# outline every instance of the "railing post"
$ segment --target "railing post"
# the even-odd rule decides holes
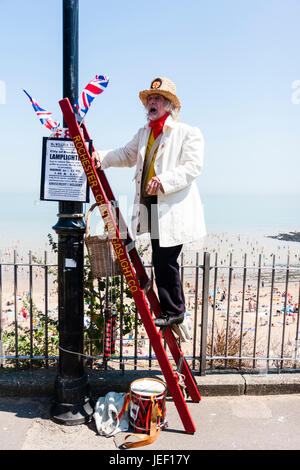
[[[210,261],[210,255],[208,252],[204,252],[203,267],[203,274],[202,297],[202,313],[201,322],[200,357],[200,375],[203,376],[205,375],[206,367],[206,358],[207,338],[208,316],[208,309],[209,287]]]

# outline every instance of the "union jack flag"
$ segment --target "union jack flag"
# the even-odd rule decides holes
[[[91,80],[85,88],[82,93],[74,104],[74,106],[77,110],[78,115],[83,118],[89,109],[94,98],[105,90],[109,82],[109,78],[104,75],[96,75],[95,79]]]
[[[34,98],[32,98],[23,88],[23,90],[28,97],[38,118],[39,118],[41,123],[48,129],[52,131],[56,130],[60,125],[59,121],[55,121],[51,118],[52,114],[39,106],[39,105]]]

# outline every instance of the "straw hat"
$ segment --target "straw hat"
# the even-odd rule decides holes
[[[167,78],[163,77],[159,77],[154,79],[151,83],[149,90],[144,90],[139,93],[139,96],[145,107],[146,106],[148,97],[152,94],[158,94],[162,95],[170,101],[176,108],[181,109],[180,101],[176,95],[176,86],[172,81]]]

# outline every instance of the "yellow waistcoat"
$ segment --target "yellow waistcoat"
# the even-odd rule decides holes
[[[145,197],[150,196],[145,193],[145,189],[148,183],[151,179],[152,177],[156,176],[155,170],[154,169],[154,165],[157,152],[157,150],[156,150],[153,157],[147,176],[143,182],[142,195],[143,193]],[[150,134],[146,150],[144,162],[144,168],[145,168],[150,151],[155,139],[154,140],[153,129]],[[157,193],[153,193],[152,195],[157,195]]]

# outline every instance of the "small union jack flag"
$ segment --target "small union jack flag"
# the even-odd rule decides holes
[[[39,118],[41,123],[48,129],[52,131],[56,130],[60,125],[61,124],[57,121],[52,120],[51,115],[52,117],[52,113],[49,112],[39,106],[35,99],[33,99],[23,88],[23,90],[28,97],[38,118]]]
[[[77,110],[78,115],[83,118],[86,114],[90,107],[92,102],[96,96],[102,93],[106,88],[109,82],[109,78],[104,75],[96,75],[95,79],[91,80],[85,88],[82,93],[74,104],[74,106]]]

